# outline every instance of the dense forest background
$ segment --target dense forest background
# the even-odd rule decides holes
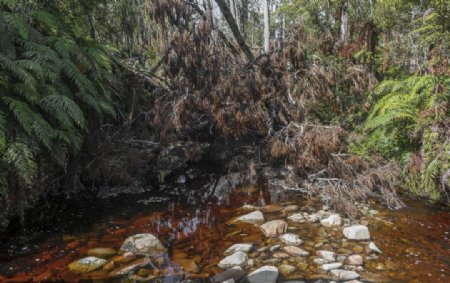
[[[337,209],[351,206],[353,200],[376,195],[391,208],[402,206],[397,190],[434,201],[449,202],[450,182],[450,2],[445,0],[210,0],[118,0],[58,1],[0,0],[0,226],[5,229],[13,218],[21,217],[49,194],[66,193],[78,196],[107,187],[142,187],[149,183],[163,183],[174,174],[204,160],[226,165],[226,170],[239,170],[252,175],[264,164],[289,168],[311,195],[319,195]]]

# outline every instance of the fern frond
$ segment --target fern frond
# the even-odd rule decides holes
[[[37,171],[37,165],[34,159],[33,152],[26,144],[19,142],[15,142],[8,145],[3,157],[4,161],[11,166],[13,170],[15,170],[23,181],[28,184],[32,182]]]

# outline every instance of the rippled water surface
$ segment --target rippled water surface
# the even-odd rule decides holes
[[[44,233],[37,241],[25,245],[19,244],[13,239],[2,245],[0,267],[0,281],[20,282],[59,281],[75,282],[82,279],[87,282],[95,280],[112,281],[108,271],[99,271],[83,276],[71,273],[67,268],[68,264],[85,256],[90,248],[105,247],[119,249],[125,238],[138,233],[154,233],[169,249],[169,253],[156,261],[153,269],[143,268],[137,272],[140,278],[170,278],[171,282],[176,282],[186,278],[207,282],[210,277],[222,271],[217,265],[226,249],[236,243],[253,243],[256,248],[275,246],[278,239],[266,239],[256,225],[231,223],[232,218],[249,212],[239,209],[245,204],[260,206],[271,204],[276,198],[278,204],[285,206],[292,204],[298,205],[301,211],[312,212],[322,208],[313,200],[307,200],[299,194],[291,193],[280,196],[271,195],[261,186],[248,186],[238,188],[230,194],[221,196],[220,200],[214,199],[198,208],[181,203],[165,202],[157,206],[151,203],[129,211],[121,211],[121,207],[117,207],[108,215],[103,215],[97,223],[83,225],[77,224],[69,231],[50,234]],[[374,204],[369,207],[379,213],[366,213],[358,222],[368,225],[373,240],[384,253],[375,259],[365,261],[365,272],[360,272],[362,281],[373,282],[450,282],[450,211],[431,207],[420,201],[407,201],[408,208],[398,211],[388,211]],[[288,275],[285,279],[330,280],[333,278],[312,262],[318,249],[331,250],[336,252],[345,250],[367,256],[366,243],[342,241],[342,228],[324,228],[318,223],[289,223],[289,232],[298,234],[304,241],[301,247],[311,253],[311,257],[282,259],[283,261],[296,267],[296,271]],[[287,215],[283,212],[265,213],[266,220],[277,219],[285,219]],[[271,255],[254,253],[255,265],[261,265],[263,260],[271,260]],[[78,219],[73,223],[81,223],[92,215],[81,213],[72,217]]]

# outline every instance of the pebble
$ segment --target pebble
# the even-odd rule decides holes
[[[96,270],[100,268],[107,263],[107,260],[91,256],[75,261],[68,265],[69,270],[75,273],[77,273],[81,274],[90,272]]]
[[[325,227],[334,227],[341,226],[342,224],[342,219],[340,215],[338,214],[333,214],[322,220],[319,222]]]
[[[370,242],[368,248],[369,246],[370,251],[373,251],[378,253],[381,254],[383,253],[376,245],[374,242]]]
[[[295,213],[297,214],[290,215],[287,219],[293,222],[300,223],[304,223],[306,221],[302,213]]]
[[[363,257],[359,255],[352,255],[348,257],[345,261],[347,264],[352,265],[362,265],[363,263]]]
[[[228,280],[232,280],[237,281],[243,277],[244,275],[245,277],[245,271],[239,266],[229,269],[224,271],[218,274],[213,277],[213,282],[223,282]]]
[[[302,244],[303,242],[300,238],[300,237],[294,234],[285,234],[280,237],[280,239],[281,241],[289,245],[296,246],[298,246]]]
[[[335,269],[341,268],[343,266],[342,263],[336,262],[338,263],[330,263],[322,265],[321,268],[326,271],[329,271]]]
[[[357,279],[361,276],[357,273],[352,271],[350,271],[339,269],[334,269],[336,270],[331,270],[331,273],[337,277],[342,281],[345,281]]]
[[[363,225],[356,225],[348,227],[347,227],[343,229],[343,233],[346,238],[350,240],[368,240],[370,239],[370,235],[369,231],[367,227]]]
[[[231,254],[237,252],[243,252],[248,253],[253,247],[253,245],[251,244],[234,244],[234,245],[228,248],[225,252],[225,254]]]
[[[137,234],[127,238],[123,243],[120,249],[121,251],[130,252],[137,254],[151,255],[159,253],[163,253],[167,251],[167,250],[156,236],[152,234]]]
[[[249,283],[274,283],[277,281],[279,272],[277,268],[274,266],[264,266],[250,273],[247,277]]]
[[[328,261],[335,261],[336,259],[336,254],[334,252],[323,250],[319,250],[318,252],[317,250],[317,255],[321,258]]]
[[[287,231],[288,225],[284,220],[274,220],[267,222],[260,226],[260,229],[266,237],[276,237],[283,234]]]
[[[253,224],[257,223],[261,223],[264,222],[264,217],[261,211],[255,211],[250,213],[249,213],[236,218],[236,221],[239,221]]]
[[[246,253],[242,252],[237,252],[227,257],[226,257],[219,262],[218,266],[223,269],[228,269],[237,266],[245,266],[249,259]]]
[[[302,249],[295,246],[285,246],[287,247],[283,247],[282,250],[290,255],[294,256],[298,256],[305,257],[309,256],[310,253]]]

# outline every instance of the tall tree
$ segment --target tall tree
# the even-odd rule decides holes
[[[270,21],[269,16],[270,18],[269,9],[269,0],[264,0],[262,1],[263,7],[262,5],[263,10],[264,22],[264,52],[268,53],[270,50]]]
[[[228,7],[224,0],[215,0],[218,5],[233,34],[240,48],[243,52],[249,61],[253,61],[254,57],[250,49],[246,43],[244,38],[239,30],[239,28]]]

